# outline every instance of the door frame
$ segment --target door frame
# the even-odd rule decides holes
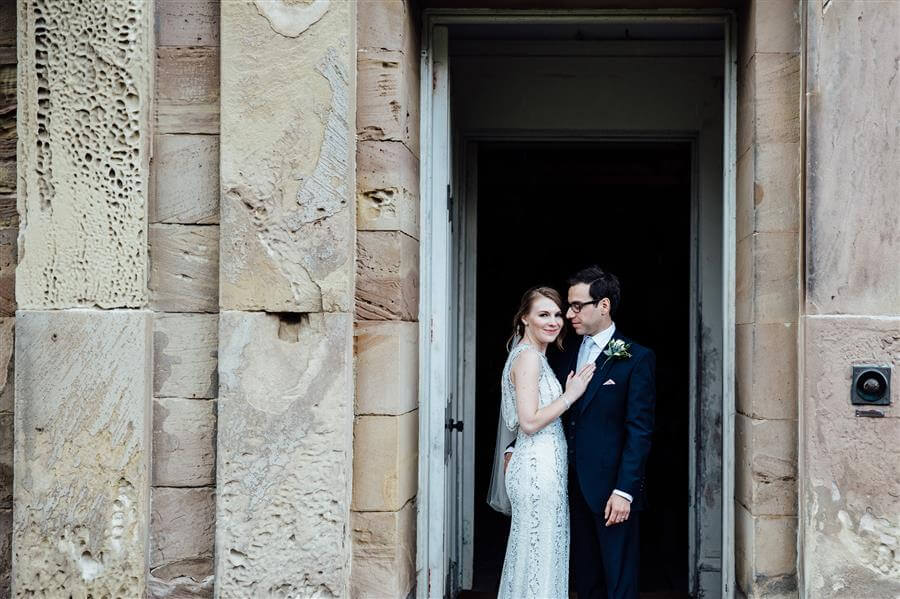
[[[736,159],[737,69],[736,17],[734,11],[715,9],[648,10],[549,10],[437,9],[424,11],[421,41],[420,136],[420,213],[421,217],[419,331],[419,444],[416,541],[417,597],[441,597],[445,591],[445,513],[447,437],[444,426],[449,395],[455,391],[456,376],[446,364],[453,338],[450,314],[451,297],[450,280],[451,261],[455,261],[449,227],[454,170],[451,155],[453,140],[449,125],[449,92],[447,86],[448,26],[455,24],[550,24],[596,22],[654,22],[672,24],[716,23],[723,26],[724,48],[722,283],[723,318],[722,395],[722,598],[732,599],[735,587],[734,530],[734,420],[735,416],[734,359],[736,256]]]

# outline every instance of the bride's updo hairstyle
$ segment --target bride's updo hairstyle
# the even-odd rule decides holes
[[[535,300],[540,297],[544,297],[554,302],[560,310],[564,312],[564,305],[561,296],[555,289],[545,286],[537,286],[527,290],[522,297],[519,308],[516,313],[513,320],[513,331],[507,343],[507,350],[511,350],[524,336],[524,332],[525,326],[522,320],[530,311]],[[563,350],[563,341],[566,331],[565,321],[555,341],[555,344],[559,350]]]

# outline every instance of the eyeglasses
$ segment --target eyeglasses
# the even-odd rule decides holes
[[[599,299],[587,302],[577,302],[577,301],[569,303],[568,307],[576,314],[580,313],[582,309],[586,306],[593,304],[595,305],[603,300]]]

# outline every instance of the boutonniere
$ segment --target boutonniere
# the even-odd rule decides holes
[[[604,367],[610,359],[626,359],[632,357],[629,351],[630,347],[630,344],[621,339],[612,339],[609,343],[607,347],[602,353],[608,357],[603,364]]]

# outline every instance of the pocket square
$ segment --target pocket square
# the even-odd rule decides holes
[[[608,379],[607,381],[603,383],[604,386],[609,385],[614,385],[616,384],[614,380],[612,379]]]

